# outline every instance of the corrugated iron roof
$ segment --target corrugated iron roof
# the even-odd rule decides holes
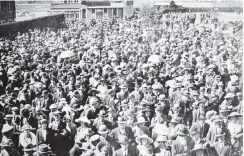
[[[78,4],[69,4],[65,3],[67,4],[53,4],[51,5],[51,9],[77,9],[86,7],[86,5]]]

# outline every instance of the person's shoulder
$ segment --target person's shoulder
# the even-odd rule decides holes
[[[122,148],[119,149],[115,151],[115,155],[123,154],[122,153]]]

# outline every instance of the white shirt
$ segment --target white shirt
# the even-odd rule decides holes
[[[43,129],[42,130],[42,134],[45,141],[46,141],[46,137],[47,131]]]

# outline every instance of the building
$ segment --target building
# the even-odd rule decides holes
[[[0,24],[12,22],[16,21],[15,20],[15,16],[16,12],[15,7],[15,1],[13,0],[12,1],[10,0],[6,1],[0,1]]]
[[[215,7],[220,8],[233,8],[242,7],[243,5],[243,4],[242,0],[174,0],[177,5],[182,5],[180,6],[191,8],[211,8]],[[164,6],[169,5],[169,3],[173,0],[151,0],[154,2],[152,2],[154,6]]]
[[[118,17],[122,18],[126,16],[129,16],[133,14],[133,0],[81,0],[53,0],[51,6],[51,13],[64,13],[66,17],[66,20],[76,19],[79,20],[83,20],[100,19],[105,18]]]
[[[51,2],[47,0],[30,1],[26,0],[16,0],[15,4],[16,10],[16,17],[15,21],[19,21],[28,20],[40,17],[42,17],[50,15]]]

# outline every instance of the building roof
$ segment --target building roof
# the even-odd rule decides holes
[[[86,7],[86,5],[78,4],[52,4],[51,7],[51,9],[78,9]]]

